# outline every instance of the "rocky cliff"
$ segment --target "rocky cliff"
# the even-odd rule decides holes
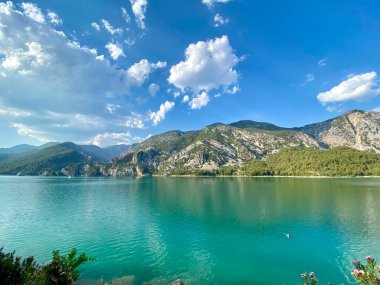
[[[133,146],[125,153],[111,161],[106,170],[108,175],[136,175],[156,173],[169,174],[177,168],[210,170],[225,166],[237,166],[254,158],[262,158],[269,154],[276,153],[282,148],[290,148],[297,147],[326,149],[341,146],[345,146],[360,150],[369,150],[380,153],[380,113],[354,110],[337,117],[320,123],[308,125],[300,128],[283,128],[267,123],[248,121],[241,121],[227,125],[218,123],[208,126],[201,130],[188,132],[173,131],[152,137],[144,142]]]

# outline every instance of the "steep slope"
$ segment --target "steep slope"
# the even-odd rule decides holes
[[[380,112],[370,112],[355,110],[346,113],[338,117],[319,123],[308,125],[298,129],[299,130],[309,135],[318,141],[323,146],[330,148],[334,147],[345,146],[360,150],[371,150],[376,152],[380,152]]]
[[[262,124],[258,129],[258,123],[245,121],[244,124],[229,125],[215,124],[209,126],[199,131],[187,132],[174,131],[153,137],[140,144],[131,147],[128,151],[118,158],[114,159],[108,169],[110,175],[140,174],[159,172],[160,173],[170,173],[174,169],[182,168],[193,169],[215,169],[222,166],[238,165],[245,161],[255,158],[260,158],[268,154],[275,152],[279,149],[285,147],[319,147],[318,143],[307,134],[297,131],[277,127],[269,124],[267,129]]]
[[[45,148],[41,150],[8,160],[0,164],[0,174],[19,175],[87,175],[86,171],[90,171],[91,165],[96,165],[102,158],[97,157],[90,153],[80,146],[70,143],[64,143]]]
[[[210,125],[201,130],[189,132],[171,131],[151,138],[139,144],[134,145],[125,153],[119,157],[112,160],[107,167],[107,174],[116,176],[123,175],[136,175],[156,173],[168,174],[180,168],[189,169],[213,170],[223,166],[237,166],[254,158],[261,158],[277,152],[283,148],[310,148],[323,149],[344,146],[360,150],[372,150],[380,153],[380,112],[351,111],[336,118],[319,123],[291,129],[279,127],[268,123],[249,121],[241,121],[227,125],[219,123]]]

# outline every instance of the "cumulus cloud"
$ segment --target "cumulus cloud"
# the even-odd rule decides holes
[[[8,15],[8,16],[10,15],[12,10],[13,10],[14,5],[13,2],[9,1],[5,2],[0,2],[0,14]]]
[[[202,3],[208,6],[209,7],[210,7],[217,3],[227,3],[232,1],[234,0],[202,0]]]
[[[191,98],[187,95],[184,96],[182,101],[185,103],[187,103],[190,99]]]
[[[7,124],[14,128],[20,135],[31,137],[39,140],[88,142],[90,137],[106,133],[125,133],[126,128],[142,128],[145,120],[150,120],[149,114],[137,116],[132,112],[133,105],[130,93],[131,85],[135,85],[128,73],[127,69],[121,68],[99,54],[96,49],[91,48],[71,39],[63,33],[55,29],[55,25],[49,21],[49,16],[42,13],[38,6],[31,4],[18,7],[11,2],[0,2],[0,119],[3,124]],[[162,67],[163,63],[154,64],[151,69]]]
[[[132,6],[132,11],[136,19],[136,22],[138,26],[142,29],[145,29],[145,16],[148,3],[148,1],[146,0],[130,0],[130,2]]]
[[[121,28],[114,28],[107,20],[103,19],[101,20],[104,27],[108,32],[112,35],[118,34],[121,35],[123,31]]]
[[[209,101],[208,91],[221,89],[225,92],[232,90],[235,94],[238,90],[237,87],[231,87],[236,85],[238,78],[238,74],[235,67],[240,60],[235,54],[226,35],[221,37],[206,41],[200,41],[194,44],[190,44],[185,51],[185,60],[171,67],[168,81],[176,87],[184,91],[188,91],[193,94],[193,100],[190,101],[190,107],[194,109],[198,109],[206,105]]]
[[[150,115],[150,119],[152,120],[152,124],[155,126],[161,121],[164,119],[165,119],[166,113],[170,111],[174,106],[175,104],[174,102],[166,101],[165,102],[161,104],[159,110],[155,112],[151,112]]]
[[[123,51],[122,47],[117,44],[111,43],[109,43],[105,46],[109,52],[110,56],[115,60],[116,60],[121,56],[125,56]]]
[[[155,96],[159,90],[160,88],[160,86],[154,83],[153,83],[149,85],[148,90],[151,96]]]
[[[317,97],[321,103],[328,103],[341,102],[351,100],[359,101],[369,99],[379,95],[380,93],[380,88],[379,83],[377,79],[377,73],[373,71],[372,72],[356,75],[352,75],[347,79],[340,83],[340,84],[325,92],[319,93]]]
[[[91,25],[95,30],[100,31],[100,27],[98,23],[94,22],[92,22]]]
[[[50,22],[55,25],[61,25],[63,22],[55,12],[49,11],[47,15],[49,19]]]
[[[229,23],[229,18],[225,18],[221,16],[221,15],[217,13],[214,17],[213,22],[214,20],[214,27],[219,27],[223,25],[225,25]]]
[[[192,98],[193,99],[189,102],[189,106],[192,108],[190,109],[200,109],[205,106],[209,103],[210,99],[207,93],[203,91],[202,93],[198,94]]]
[[[27,3],[23,2],[21,5],[25,15],[29,17],[36,22],[40,23],[44,23],[45,21],[45,17],[44,15],[39,8],[35,4],[31,3]]]
[[[194,91],[197,92],[201,90],[208,90],[220,88],[222,86],[228,86],[237,82],[238,74],[234,68],[239,61],[239,59],[234,53],[227,36],[222,36],[222,37],[207,41],[200,41],[195,44],[190,44],[187,48],[185,52],[186,59],[171,67],[168,81],[175,86],[183,90],[184,89],[189,88]]]
[[[147,59],[143,59],[138,62],[134,64],[128,69],[127,74],[129,79],[131,83],[137,86],[141,86],[148,78],[151,72],[166,67],[167,63],[165,62],[158,61],[157,63],[150,63]]]

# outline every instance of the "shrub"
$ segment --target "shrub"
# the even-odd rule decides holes
[[[80,277],[80,273],[77,267],[94,259],[82,253],[77,256],[77,250],[73,249],[68,255],[60,255],[58,251],[53,251],[52,255],[52,260],[46,264],[42,265],[37,264],[33,257],[29,257],[23,260],[20,256],[15,256],[15,252],[9,253],[4,253],[2,248],[0,248],[0,284],[5,285],[23,285],[27,284],[46,285],[53,285],[57,284],[62,285],[73,285]]]
[[[366,259],[366,263],[368,264],[362,264],[361,261],[354,261],[353,264],[355,267],[355,269],[351,271],[351,274],[359,284],[366,285],[376,285],[380,284],[380,265],[377,265],[375,260],[372,256],[367,256]]]

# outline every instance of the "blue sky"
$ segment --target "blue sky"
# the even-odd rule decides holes
[[[91,143],[103,146],[114,144],[139,142],[149,136],[173,129],[186,130],[198,129],[215,122],[228,123],[244,119],[269,122],[286,127],[299,126],[331,118],[351,109],[375,110],[380,107],[378,67],[380,60],[380,3],[374,0],[350,1],[330,0],[308,1],[200,0],[177,1],[173,0],[53,0],[32,2],[12,1],[0,2],[0,146],[10,146],[21,143],[40,144],[49,141],[72,141],[83,144]]]

